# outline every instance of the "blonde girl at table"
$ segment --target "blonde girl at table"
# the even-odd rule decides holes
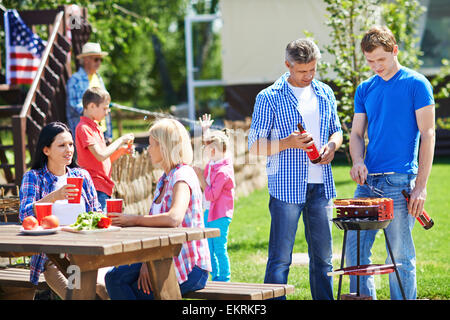
[[[149,147],[148,152],[153,165],[165,171],[157,183],[153,202],[148,215],[128,215],[122,214],[112,217],[113,225],[122,226],[175,227],[204,227],[202,208],[202,192],[194,169],[189,165],[193,159],[193,152],[189,134],[180,122],[172,119],[158,120],[149,130]],[[176,276],[180,287],[181,294],[204,288],[211,268],[207,238],[183,243],[180,254],[173,258]],[[123,300],[150,299],[154,298],[151,288],[149,274],[146,262],[129,265],[119,266],[109,271],[105,277],[106,288],[111,299]]]
[[[51,122],[40,131],[31,170],[24,174],[20,189],[20,202],[19,215],[21,222],[28,216],[35,216],[34,203],[66,201],[77,194],[77,190],[67,183],[67,177],[84,177],[83,184],[81,202],[85,204],[86,211],[97,211],[101,209],[91,177],[87,171],[78,167],[75,158],[74,143],[71,132],[65,124],[60,122]],[[68,281],[60,270],[43,253],[31,256],[30,267],[30,281],[37,286],[40,274],[44,273],[45,280],[49,286],[61,299],[65,300],[67,296]],[[103,299],[109,299],[104,285],[104,273],[99,270],[96,293]]]

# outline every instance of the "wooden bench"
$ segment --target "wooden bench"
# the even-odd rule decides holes
[[[183,295],[184,298],[195,299],[222,300],[264,300],[279,297],[294,293],[294,286],[285,284],[269,284],[263,283],[259,284],[251,283],[224,282],[208,281],[206,285],[203,289],[187,293]]]
[[[264,300],[279,297],[294,293],[294,285],[276,284],[261,284],[245,283],[208,281],[206,287],[197,291],[187,293],[182,297],[193,299],[224,300]],[[5,268],[0,270],[0,300],[32,300],[34,296],[35,290],[44,290],[49,288],[45,281],[43,274],[40,276],[38,285],[33,285],[29,279],[29,274],[30,270],[21,268]]]
[[[38,285],[33,285],[30,281],[30,270],[21,268],[13,268],[0,268],[0,300],[32,300],[34,296],[36,290],[44,290],[49,288],[42,273],[40,277]]]

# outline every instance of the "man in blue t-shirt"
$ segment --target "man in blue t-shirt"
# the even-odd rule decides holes
[[[426,194],[426,187],[433,160],[435,141],[435,117],[433,92],[430,83],[423,75],[400,65],[397,56],[399,50],[392,32],[387,27],[373,27],[364,36],[361,42],[361,48],[371,69],[376,74],[359,85],[355,95],[355,110],[350,141],[350,151],[353,163],[350,173],[353,180],[359,184],[355,192],[355,197],[378,197],[373,192],[371,187],[382,189],[383,196],[394,199],[394,219],[385,230],[398,268],[402,287],[399,286],[395,273],[389,274],[391,299],[403,299],[402,288],[406,299],[416,299],[417,293],[415,255],[415,249],[411,233],[416,217],[423,211]],[[361,231],[360,250],[360,265],[370,264],[371,248],[378,230]],[[350,231],[348,235],[346,259],[348,266],[356,265],[356,231]],[[360,277],[360,293],[376,297],[373,276]],[[350,276],[350,292],[356,292],[356,276]],[[408,205],[400,192],[404,189],[412,195]],[[366,128],[369,142],[365,149],[365,134]],[[389,255],[386,263],[392,263]]]

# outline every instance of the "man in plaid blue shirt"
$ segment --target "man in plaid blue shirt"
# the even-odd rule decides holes
[[[267,267],[266,268],[265,283],[286,283],[292,258],[292,252],[299,218],[302,212],[310,262],[310,286],[313,299],[333,299],[333,279],[326,274],[332,270],[331,200],[336,194],[330,163],[342,142],[342,129],[338,118],[335,97],[330,87],[314,78],[320,54],[318,47],[310,39],[299,39],[289,43],[286,49],[286,65],[289,71],[283,75],[273,84],[259,93],[256,98],[248,140],[249,149],[252,154],[267,156],[268,187],[270,196],[269,208],[271,215],[271,226]],[[321,161],[317,164],[312,164],[306,156],[314,142],[321,155]],[[296,127],[300,123],[308,132],[301,134]]]

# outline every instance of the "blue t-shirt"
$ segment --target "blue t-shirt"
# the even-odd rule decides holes
[[[422,75],[406,67],[402,67],[390,80],[386,81],[377,75],[370,78],[359,85],[355,95],[355,113],[366,113],[368,121],[368,135],[369,141],[365,158],[365,165],[370,173],[396,172],[401,173],[417,173],[418,163],[419,132],[417,124],[415,111],[426,106],[434,104],[432,88],[428,80]]]

